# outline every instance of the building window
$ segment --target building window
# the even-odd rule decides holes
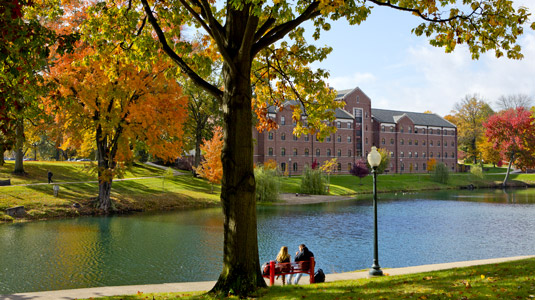
[[[439,158],[441,157],[441,153],[439,151],[437,154],[438,159]]]
[[[433,152],[430,152],[430,158],[433,158],[433,154],[434,156]]]
[[[383,145],[385,145],[385,138],[382,138],[381,143]]]
[[[281,148],[281,156],[285,156],[285,151],[286,153],[285,149],[286,148]]]
[[[319,157],[321,153],[320,149],[316,149],[316,156]]]
[[[401,139],[400,142],[401,145],[404,145],[404,139]]]
[[[350,129],[352,128],[352,123],[347,123],[347,128]]]
[[[441,130],[439,128],[437,131],[437,135],[440,135],[441,134]]]
[[[433,134],[433,129],[429,129],[429,134]]]
[[[348,151],[348,157],[351,157],[352,152],[349,148]]]
[[[297,135],[293,134],[293,140],[295,141],[299,140],[298,139]]]
[[[417,147],[418,144],[418,140],[415,140],[414,143]]]
[[[351,143],[351,136],[347,136],[347,142],[350,143]]]
[[[405,163],[401,162],[401,169],[403,172],[404,168],[404,164]]]
[[[404,131],[404,130],[403,126],[400,126],[400,132],[403,133]]]
[[[337,128],[341,128],[341,122],[339,121],[337,121]]]
[[[331,155],[331,149],[327,149],[327,156],[330,157]]]
[[[327,136],[326,140],[327,142],[331,142],[331,136],[329,136],[331,135]]]
[[[426,158],[426,152],[423,152],[422,155],[423,158]]]
[[[390,126],[390,132],[394,132],[394,126]]]
[[[269,156],[273,156],[273,148],[269,147],[271,148],[268,148],[268,154]]]
[[[384,132],[385,132],[385,127],[383,124],[381,127],[381,131]]]
[[[368,112],[366,110],[365,114],[365,118],[368,118]]]
[[[281,116],[281,125],[285,125],[285,117],[283,116]]]
[[[455,158],[455,154],[453,151],[451,154],[451,158]]]
[[[453,141],[451,143],[451,147],[455,147],[453,146],[455,145]]]
[[[360,103],[359,99],[359,95],[357,95],[357,99],[356,97],[357,103]]]
[[[416,135],[418,132],[418,128],[415,127],[414,132]]]
[[[400,157],[404,157],[404,153],[402,150],[400,153]]]
[[[409,152],[409,158],[412,158],[412,152]]]
[[[410,125],[408,128],[408,133],[412,133],[412,128]]]
[[[415,171],[418,171],[418,163],[417,163],[413,166],[415,167]]]
[[[391,151],[390,153],[390,157],[393,158],[394,158],[394,152]]]
[[[337,156],[340,157],[341,157],[342,151],[341,153],[341,149],[338,149],[337,152]]]
[[[295,162],[293,164],[293,171],[296,172],[298,171],[298,164],[299,163]]]
[[[426,145],[426,141],[424,140],[422,140],[422,145],[425,146]]]
[[[444,154],[445,159],[446,158],[448,158],[448,155],[446,151]]]
[[[337,170],[340,171],[341,171],[342,167],[341,163],[338,163],[337,166]]]
[[[418,152],[415,152],[414,155],[417,159],[418,156]]]
[[[281,165],[281,171],[285,172],[286,170],[286,163],[282,162]]]
[[[424,129],[422,129],[422,134],[425,134],[426,130]]]
[[[437,141],[437,146],[440,146],[441,142],[440,144],[440,141]]]
[[[269,140],[273,140],[273,132],[269,132],[268,134],[268,138]]]
[[[422,170],[426,170],[426,163],[423,163],[422,166]]]
[[[352,164],[350,163],[348,163],[348,169],[346,170],[350,171],[352,168]]]
[[[394,144],[394,140],[395,139],[391,138],[390,143],[392,146]]]
[[[365,143],[366,144],[368,144],[368,138],[366,136]]]
[[[304,136],[304,140],[307,141],[309,141],[309,135],[308,134]]]
[[[338,135],[337,140],[337,142],[341,142],[341,135]]]
[[[305,156],[309,156],[309,149],[307,148],[304,149],[304,154]]]
[[[281,133],[281,140],[285,140],[285,133]]]
[[[297,148],[293,148],[293,155],[296,156],[298,155],[298,151]]]
[[[430,146],[433,146],[433,140],[430,140]]]
[[[412,145],[412,140],[410,138],[409,143],[409,145]]]

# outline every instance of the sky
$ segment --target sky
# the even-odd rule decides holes
[[[350,26],[344,20],[333,23],[330,31],[323,32],[320,40],[308,39],[309,43],[319,46],[330,45],[334,50],[324,62],[315,63],[314,67],[329,70],[330,76],[327,81],[331,87],[340,90],[358,87],[371,98],[373,108],[422,112],[429,110],[442,116],[450,114],[456,102],[460,102],[466,95],[478,94],[495,109],[495,101],[501,96],[521,93],[531,96],[535,102],[535,31],[526,28],[519,42],[525,58],[519,61],[505,58],[496,58],[493,51],[482,54],[478,60],[472,60],[470,54],[465,46],[459,45],[453,53],[445,53],[443,48],[436,48],[430,45],[425,37],[418,37],[410,33],[412,29],[420,23],[419,19],[410,14],[376,6],[368,19],[359,26]],[[532,14],[530,22],[535,21],[535,0],[513,0],[516,7],[521,5],[527,7]]]

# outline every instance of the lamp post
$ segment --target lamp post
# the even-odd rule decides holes
[[[377,213],[377,191],[376,184],[377,172],[377,168],[381,161],[381,156],[374,145],[369,153],[367,158],[369,163],[372,168],[373,178],[373,199],[374,221],[374,258],[372,267],[368,273],[372,276],[382,276],[383,273],[379,265],[378,258],[378,236]]]
[[[402,167],[402,160],[400,157],[400,166],[399,167],[400,171],[400,175],[401,175],[403,170]]]
[[[291,177],[291,157],[289,157],[288,172],[289,170],[289,177]]]

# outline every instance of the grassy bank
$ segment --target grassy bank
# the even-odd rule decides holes
[[[406,174],[378,175],[377,187],[379,192],[409,192],[429,190],[454,189],[458,189],[463,188],[471,184],[477,188],[488,188],[497,187],[501,185],[505,175],[501,174],[487,174],[482,178],[477,177],[469,173],[450,173],[448,184],[443,184],[432,181],[429,174]],[[349,195],[367,193],[372,193],[372,175],[361,179],[355,176],[349,175],[335,175],[330,177],[330,195]],[[285,178],[281,179],[281,191],[284,193],[298,193],[300,189],[301,178],[297,176],[295,177]],[[510,174],[510,183],[514,185],[522,186],[535,184],[535,174]]]
[[[31,220],[64,217],[72,217],[82,215],[96,214],[94,198],[98,193],[98,186],[96,182],[96,175],[90,172],[87,163],[71,162],[25,162],[26,176],[15,176],[10,173],[13,168],[12,164],[7,164],[0,168],[0,176],[11,179],[13,186],[0,187],[0,221],[13,221],[4,212],[6,208],[23,205],[28,213],[25,219]],[[201,207],[217,205],[219,201],[218,188],[214,194],[210,194],[210,186],[206,181],[195,178],[190,175],[181,175],[169,179],[155,178],[148,178],[120,181],[114,181],[112,187],[112,197],[116,209],[122,212],[135,211],[159,211],[190,207]],[[135,165],[124,174],[124,178],[133,178],[163,176],[164,170],[144,165]],[[53,185],[44,184],[38,185],[19,186],[15,184],[33,184],[46,182],[46,172],[49,168],[54,174],[54,182],[77,182],[79,183],[61,184],[58,197],[54,196]],[[81,208],[75,208],[74,203],[80,204]]]
[[[378,278],[342,281],[311,285],[289,286],[276,286],[259,291],[258,298],[265,299],[322,299],[329,300],[336,299],[341,300],[348,299],[531,299],[535,298],[535,259],[519,261],[430,272],[397,276],[386,276]],[[139,293],[135,295],[97,298],[93,300],[115,300],[168,299],[214,299],[213,297],[199,293],[170,293],[148,294]]]

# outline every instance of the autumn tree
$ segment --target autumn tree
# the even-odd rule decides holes
[[[168,77],[173,70],[160,54],[154,57],[150,68],[133,63],[133,59],[125,54],[126,44],[116,48],[113,39],[101,33],[82,31],[82,40],[77,43],[74,53],[66,55],[56,61],[47,74],[47,80],[56,86],[45,101],[48,112],[53,115],[57,124],[62,127],[65,138],[62,147],[90,151],[96,148],[99,187],[98,208],[106,212],[112,209],[110,196],[112,180],[121,170],[124,163],[132,159],[134,143],[141,141],[147,145],[150,153],[165,160],[174,160],[182,152],[182,121],[186,116],[187,99],[181,94],[181,89],[175,79]],[[87,28],[89,21],[85,20],[85,7],[74,11],[80,13],[78,20],[82,19],[80,28]]]
[[[329,192],[330,186],[330,177],[331,173],[335,172],[336,169],[338,164],[337,158],[331,158],[333,159],[324,161],[320,168],[321,171],[326,173],[327,175],[327,188]]]
[[[211,184],[211,191],[213,194],[213,188],[214,184],[220,184],[223,176],[223,170],[221,158],[221,155],[223,147],[223,140],[222,131],[220,127],[216,127],[213,135],[212,139],[208,140],[203,140],[203,144],[200,149],[203,151],[204,161],[202,161],[199,167],[194,168],[194,169],[200,177],[206,178]]]
[[[360,185],[362,185],[362,178],[366,177],[370,172],[365,161],[361,159],[354,164],[353,165],[349,173],[360,178]]]
[[[516,42],[530,16],[525,8],[514,9],[510,1],[489,0],[484,3],[474,0],[442,2],[434,1],[386,1],[375,0],[350,2],[336,1],[231,1],[215,2],[203,0],[120,0],[97,4],[97,8],[104,16],[94,23],[95,32],[100,30],[137,44],[136,50],[143,49],[153,34],[157,36],[162,49],[182,71],[217,100],[223,112],[224,147],[222,152],[223,174],[221,197],[224,216],[223,270],[212,291],[226,295],[234,293],[240,296],[252,295],[259,287],[266,286],[260,272],[256,221],[255,184],[253,172],[253,156],[252,119],[254,107],[261,128],[276,128],[276,122],[268,117],[268,108],[272,105],[281,106],[287,99],[299,101],[293,108],[293,117],[297,124],[295,133],[309,132],[323,137],[335,130],[327,124],[334,121],[334,109],[342,104],[334,100],[336,96],[324,82],[326,70],[312,70],[311,64],[326,57],[330,51],[329,47],[318,48],[306,42],[303,25],[308,21],[313,24],[314,38],[319,38],[321,31],[330,29],[330,21],[343,18],[355,26],[366,20],[374,6],[384,6],[413,14],[424,22],[413,30],[413,34],[428,36],[432,45],[446,48],[446,52],[452,52],[458,44],[466,44],[474,59],[486,51],[493,51],[499,57],[522,58],[520,46]],[[208,81],[202,67],[210,63],[202,56],[191,55],[192,41],[185,40],[180,31],[183,23],[196,27],[210,38],[209,50],[218,52],[223,62],[222,69],[223,85],[215,86]],[[146,21],[150,24],[153,32],[144,33]],[[147,55],[158,52],[143,51]]]
[[[458,136],[458,143],[460,150],[464,151],[475,164],[480,156],[480,151],[477,146],[480,141],[484,138],[485,130],[482,124],[494,113],[490,106],[477,94],[466,95],[464,99],[454,105],[453,118],[446,119],[457,126]]]
[[[520,106],[519,108],[502,111],[490,117],[488,121],[483,124],[486,129],[486,135],[489,141],[493,143],[494,148],[500,152],[504,160],[509,162],[507,172],[502,185],[505,187],[513,164],[517,167],[523,169],[535,167],[535,153],[533,145],[535,145],[535,119],[531,112]]]
[[[493,143],[492,143],[486,138],[482,139],[484,140],[478,142],[478,149],[479,149],[481,153],[481,157],[486,163],[490,163],[494,165],[494,166],[499,165],[502,159],[501,155],[499,151],[493,147]]]

